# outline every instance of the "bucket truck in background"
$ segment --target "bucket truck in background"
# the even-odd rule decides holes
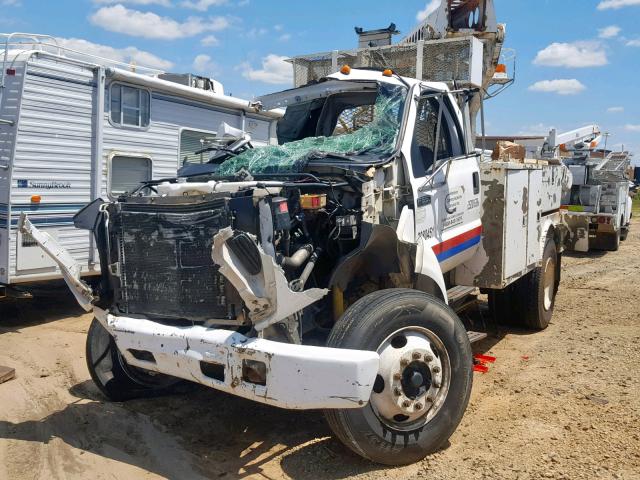
[[[598,125],[590,125],[572,131],[560,134],[554,129],[550,133],[542,150],[542,158],[555,158],[560,157],[573,175],[572,189],[563,198],[561,212],[570,232],[568,250],[587,252],[593,249],[615,251],[619,248],[620,241],[625,240],[629,231],[632,203],[629,194],[629,181],[626,173],[630,165],[630,155],[626,152],[611,153],[603,159],[593,154],[600,144],[603,135]]]

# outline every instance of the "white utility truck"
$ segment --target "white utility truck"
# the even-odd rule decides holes
[[[96,291],[81,282],[71,258],[23,215],[20,227],[58,261],[80,303],[96,315],[88,335],[87,360],[93,380],[110,399],[124,400],[148,393],[165,391],[183,379],[284,409],[323,409],[336,436],[360,456],[394,466],[414,462],[437,450],[455,431],[466,409],[472,387],[473,363],[470,334],[453,309],[461,296],[477,288],[489,292],[493,311],[513,323],[540,330],[548,326],[554,309],[565,232],[561,221],[560,202],[572,179],[563,164],[486,162],[475,150],[470,111],[478,95],[478,88],[451,88],[445,83],[401,76],[387,68],[357,69],[344,65],[336,72],[308,85],[261,98],[264,109],[287,108],[278,125],[279,146],[257,148],[238,153],[231,148],[213,173],[145,183],[137,193],[92,203],[76,216],[76,226],[92,231],[100,254],[102,282]]]
[[[632,211],[632,202],[629,192],[630,184],[627,172],[631,164],[631,158],[628,152],[613,152],[604,158],[597,158],[592,154],[600,143],[601,135],[598,126],[589,126],[559,135],[552,129],[542,154],[549,154],[556,148],[562,151],[561,156],[571,152],[571,156],[562,159],[571,171],[573,180],[571,189],[563,199],[561,208],[563,219],[570,231],[568,249],[580,252],[587,252],[593,249],[614,251],[618,250],[621,241],[626,240],[630,226]]]
[[[251,134],[254,145],[269,145],[275,138],[275,122],[281,115],[260,111],[248,101],[225,96],[221,84],[211,79],[187,75],[168,74],[138,66],[123,64],[72,49],[68,42],[45,35],[21,33],[0,34],[0,295],[25,296],[22,287],[29,283],[46,281],[62,277],[58,267],[29,237],[18,232],[17,223],[22,212],[28,213],[33,223],[59,241],[82,266],[82,275],[99,275],[98,257],[93,240],[87,232],[74,228],[73,215],[89,202],[102,196],[116,197],[136,187],[140,181],[174,177],[179,168],[196,169],[209,159],[208,155],[198,153],[206,147],[205,143],[223,135],[218,126],[224,124]]]

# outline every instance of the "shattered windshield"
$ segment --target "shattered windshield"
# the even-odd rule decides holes
[[[296,173],[302,171],[310,160],[333,154],[350,157],[355,162],[384,158],[391,154],[395,149],[401,125],[407,91],[406,87],[387,84],[379,84],[377,90],[341,93],[293,107],[289,107],[285,116],[278,127],[279,146],[267,146],[249,150],[222,163],[216,173],[222,176],[231,176],[244,168],[252,174],[272,173]]]

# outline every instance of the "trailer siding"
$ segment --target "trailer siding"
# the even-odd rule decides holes
[[[86,273],[95,272],[98,266],[90,264],[90,236],[88,232],[74,229],[73,215],[91,200],[92,168],[92,153],[97,141],[102,143],[102,156],[100,179],[100,192],[103,197],[109,196],[111,159],[115,155],[147,156],[152,160],[152,175],[154,179],[174,177],[179,166],[180,135],[183,129],[215,133],[222,121],[236,128],[244,128],[251,134],[255,145],[269,144],[273,133],[272,122],[251,114],[244,116],[238,112],[178,97],[159,91],[151,91],[150,124],[148,128],[140,129],[114,125],[110,119],[110,87],[112,82],[107,77],[102,124],[102,138],[97,138],[95,128],[97,88],[95,67],[65,60],[34,55],[29,60],[15,76],[7,77],[6,106],[0,111],[5,119],[21,110],[20,122],[12,131],[6,126],[0,127],[0,159],[12,164],[13,173],[0,171],[0,202],[0,283],[16,283],[59,277],[58,268],[43,258],[42,268],[32,268],[39,262],[19,260],[40,254],[40,247],[24,247],[16,228],[21,211],[28,213],[32,222],[41,229],[50,233],[70,252]],[[41,196],[41,203],[31,202],[33,194]],[[11,153],[15,142],[15,157]],[[24,77],[24,91],[20,88]]]
[[[5,87],[1,93],[0,106],[0,119],[13,123],[13,125],[5,124],[0,124],[0,283],[9,283],[9,259],[10,203],[11,181],[11,165],[14,154],[16,134],[20,112],[20,100],[24,78],[24,63],[17,63],[12,66],[16,71],[15,75],[8,75],[4,76]],[[4,63],[0,62],[1,68],[5,69]]]

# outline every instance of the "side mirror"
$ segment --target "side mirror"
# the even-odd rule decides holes
[[[95,231],[97,225],[100,218],[102,204],[110,203],[102,198],[98,198],[81,209],[74,217],[74,226],[79,229],[91,231]]]

